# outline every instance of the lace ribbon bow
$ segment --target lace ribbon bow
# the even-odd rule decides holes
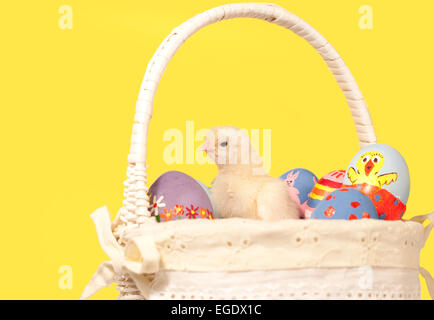
[[[139,236],[130,240],[125,247],[121,247],[115,239],[111,229],[111,220],[109,212],[106,206],[103,206],[90,215],[96,227],[96,229],[99,241],[102,248],[111,260],[104,262],[100,265],[88,284],[85,288],[80,299],[87,299],[103,288],[108,286],[115,282],[116,275],[123,274],[130,276],[143,296],[147,298],[153,283],[145,276],[156,273],[159,269],[160,255],[154,244],[154,241],[149,236]]]

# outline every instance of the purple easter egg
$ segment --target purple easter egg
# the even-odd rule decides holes
[[[168,171],[157,178],[151,186],[149,190],[150,202],[150,208],[151,214],[157,218],[157,221],[161,222],[185,219],[214,219],[213,208],[209,196],[200,184],[193,178],[181,172],[175,171]]]
[[[315,219],[334,220],[338,219],[345,220],[368,219],[379,219],[377,211],[370,198],[366,196],[356,189],[348,188],[341,188],[325,196],[319,203],[312,214],[311,219]]]

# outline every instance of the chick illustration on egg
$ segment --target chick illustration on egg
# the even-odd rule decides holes
[[[356,164],[357,170],[352,167],[349,168],[347,174],[348,178],[352,184],[361,184],[366,183],[373,186],[381,187],[397,181],[398,175],[396,172],[388,173],[379,175],[378,172],[383,167],[385,160],[383,154],[376,151],[370,151],[361,155]]]
[[[409,196],[410,184],[409,170],[405,160],[399,152],[394,148],[388,145],[382,144],[373,144],[362,149],[354,156],[347,169],[343,185],[368,185],[387,190],[402,201],[402,203],[406,204]]]

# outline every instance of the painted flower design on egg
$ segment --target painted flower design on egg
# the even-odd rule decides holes
[[[164,210],[165,211],[161,214],[160,215],[160,219],[164,219],[162,220],[166,222],[172,220],[174,220],[172,219],[176,216],[174,216],[173,211],[172,209],[168,209],[168,211],[165,207]]]
[[[157,200],[157,197],[154,195],[153,199],[150,205],[150,210],[151,216],[157,216],[159,213],[159,208],[163,208],[167,205],[163,202],[164,196],[160,196]]]
[[[207,218],[208,214],[208,213],[207,209],[203,208],[200,208],[199,212],[200,216],[202,219]]]
[[[208,218],[210,220],[214,220],[215,218],[213,212],[212,212],[208,210],[207,209],[208,215],[207,219]]]
[[[191,204],[189,209],[187,206],[186,210],[187,210],[186,216],[190,219],[195,219],[198,214],[198,211],[199,207],[194,208],[193,204],[192,206]]]
[[[184,213],[184,206],[179,204],[176,204],[174,210],[177,216],[182,216]]]

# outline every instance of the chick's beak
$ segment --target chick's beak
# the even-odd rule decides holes
[[[372,170],[374,166],[374,163],[370,160],[366,163],[365,168],[365,172],[366,176],[368,176]]]
[[[200,148],[201,151],[208,152],[209,148],[208,144],[206,143],[204,143]]]

